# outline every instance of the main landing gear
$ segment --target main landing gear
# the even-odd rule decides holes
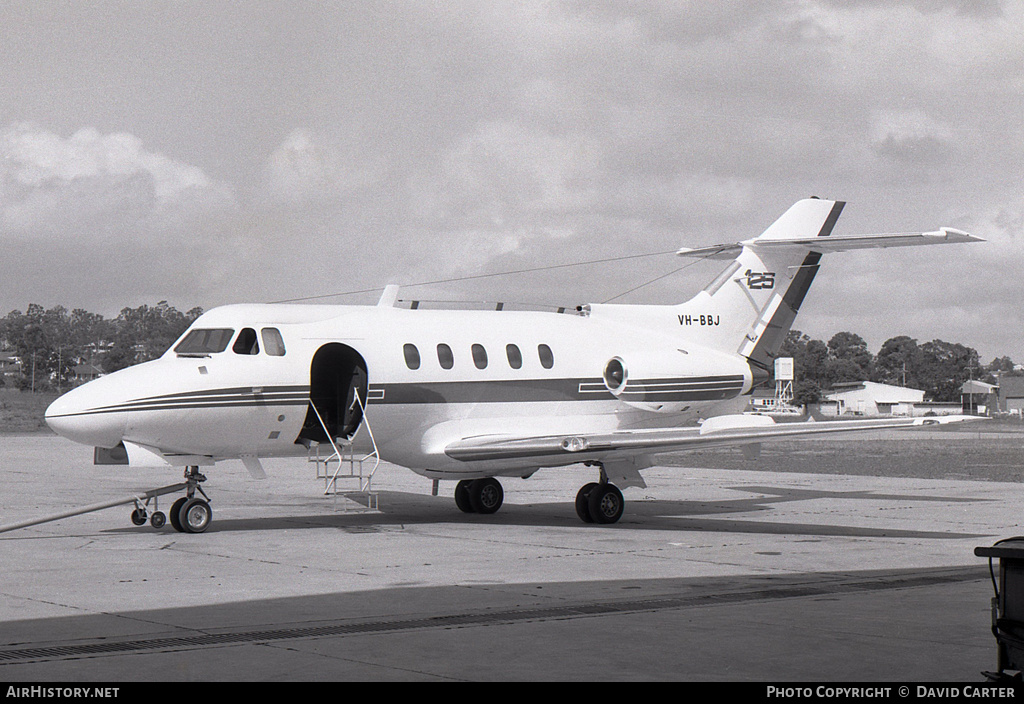
[[[621,490],[609,481],[608,475],[603,464],[599,461],[591,461],[584,463],[588,466],[596,466],[600,470],[599,481],[586,484],[578,492],[575,501],[576,512],[580,519],[586,523],[609,524],[617,523],[624,513],[624,500]]]
[[[606,482],[602,483],[590,483],[583,486],[579,491],[575,500],[575,507],[577,515],[586,523],[612,524],[618,521],[624,513],[624,499],[620,490],[613,484]]]
[[[575,500],[575,510],[580,519],[586,523],[609,524],[617,522],[624,513],[624,500],[621,490],[609,482],[602,467],[601,474],[601,481],[586,484],[579,491]],[[456,504],[460,510],[466,513],[493,514],[501,507],[503,500],[503,490],[500,483],[494,478],[458,481],[454,494]]]
[[[493,478],[482,478],[482,479],[458,481],[455,491],[455,501],[458,508],[465,513],[493,514],[500,508],[503,502],[503,490],[500,482]]]
[[[175,485],[149,493],[144,502],[135,498],[135,508],[131,514],[131,520],[134,525],[141,526],[147,522],[147,517],[153,528],[160,529],[165,525],[168,519],[175,531],[189,533],[204,533],[212,520],[212,510],[209,504],[210,499],[201,488],[200,483],[206,481],[206,477],[199,472],[197,466],[189,466],[184,473],[185,483]],[[180,498],[173,503],[167,515],[157,509],[149,517],[148,508],[150,499],[154,499],[154,508],[158,508],[157,497],[164,493],[173,493],[185,488],[186,496]],[[202,499],[195,496],[196,490],[202,495]]]

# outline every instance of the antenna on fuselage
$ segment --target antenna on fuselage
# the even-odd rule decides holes
[[[397,302],[400,288],[400,286],[396,284],[390,284],[385,287],[377,306],[380,307],[394,307],[395,303]]]

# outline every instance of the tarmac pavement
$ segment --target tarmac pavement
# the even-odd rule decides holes
[[[583,525],[573,511],[573,497],[594,472],[585,468],[540,471],[530,480],[505,480],[505,506],[494,516],[463,515],[454,505],[449,482],[433,497],[429,480],[385,464],[375,478],[380,510],[370,511],[342,497],[325,497],[312,465],[290,460],[267,462],[268,480],[253,481],[240,463],[224,463],[206,472],[215,519],[206,534],[192,535],[131,525],[125,506],[0,534],[0,682],[58,682],[406,680],[538,681],[982,682],[981,671],[996,669],[996,644],[990,630],[992,588],[987,563],[972,550],[1019,533],[1024,486],[1013,482],[780,473],[734,469],[658,467],[645,471],[648,489],[626,489],[626,515],[614,526]],[[9,524],[179,481],[177,471],[92,466],[90,450],[50,435],[0,436],[0,524]]]

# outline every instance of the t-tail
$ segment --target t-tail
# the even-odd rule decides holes
[[[832,231],[844,206],[844,202],[812,198],[798,201],[758,237],[740,242],[678,251],[680,256],[732,260],[728,267],[693,299],[676,307],[682,334],[691,333],[695,339],[712,348],[741,355],[747,359],[756,378],[766,378],[796,317],[819,268],[823,253],[858,249],[981,241],[978,237],[948,227],[935,232],[833,236]]]

